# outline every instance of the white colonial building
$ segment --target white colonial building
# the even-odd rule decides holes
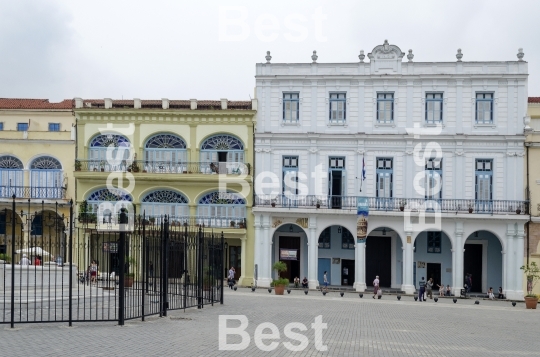
[[[449,285],[457,295],[463,287],[465,274],[472,274],[472,293],[502,287],[507,298],[523,298],[521,266],[524,258],[524,224],[528,220],[524,189],[524,120],[527,108],[527,64],[520,49],[517,61],[465,62],[460,49],[452,62],[413,62],[412,50],[406,55],[400,48],[385,41],[365,57],[362,50],[356,63],[318,63],[315,50],[310,63],[271,63],[270,52],[266,57],[267,63],[256,64],[256,93],[259,103],[255,136],[256,195],[253,210],[255,217],[255,259],[258,286],[269,286],[275,276],[271,265],[279,259],[287,262],[289,279],[308,277],[310,289],[318,287],[326,270],[330,285],[352,285],[360,292],[370,287],[376,275],[380,276],[381,286],[413,293],[422,277],[434,279],[435,284]],[[367,240],[356,238],[358,197],[368,197],[369,209]]]

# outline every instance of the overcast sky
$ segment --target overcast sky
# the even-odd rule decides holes
[[[312,0],[228,1],[146,1],[0,0],[0,97],[49,98],[54,101],[75,97],[94,98],[191,99],[248,99],[253,96],[255,63],[263,62],[267,50],[271,50],[272,62],[309,62],[313,50],[317,50],[320,62],[357,62],[360,49],[367,53],[387,39],[405,52],[413,48],[414,61],[455,61],[456,48],[462,48],[464,61],[497,61],[516,60],[517,49],[522,47],[529,65],[529,96],[540,96],[540,29],[539,24],[540,0],[506,2],[486,1],[404,1],[316,1]]]

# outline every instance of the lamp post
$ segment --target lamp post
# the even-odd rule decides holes
[[[225,258],[224,256],[225,268],[225,275],[227,278],[228,280],[228,248],[229,246],[227,242],[225,242],[224,245],[224,250]]]

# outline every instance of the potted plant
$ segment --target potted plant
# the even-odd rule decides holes
[[[407,201],[405,199],[401,199],[403,200],[400,200],[399,205],[400,211],[404,211],[405,206],[407,205]]]
[[[524,272],[527,277],[527,294],[524,299],[525,299],[526,307],[528,309],[536,309],[538,302],[538,296],[535,294],[533,294],[533,291],[540,278],[540,267],[534,262],[530,262],[530,264],[525,265],[520,268]]]
[[[155,223],[155,217],[150,217],[149,220],[150,223],[153,224]]]
[[[235,221],[231,220],[230,223],[230,227],[235,227]]]
[[[516,210],[516,214],[518,214],[518,216],[521,212],[521,206],[517,206]]]
[[[239,228],[244,229],[246,225],[245,223],[245,219],[239,223]]]
[[[89,206],[86,201],[83,201],[79,206],[79,214],[78,218],[79,222],[86,223],[96,223],[97,221],[97,215],[93,212],[93,208],[90,204]]]
[[[140,170],[140,169],[136,160],[129,166],[131,167],[131,171],[135,172],[139,172]]]
[[[75,171],[81,171],[81,164],[80,160],[75,160]]]
[[[284,293],[285,287],[289,285],[289,279],[280,277],[280,273],[283,272],[287,271],[287,267],[285,263],[281,261],[277,261],[279,262],[274,263],[273,268],[277,273],[278,274],[278,278],[274,280],[273,281],[272,285],[273,284],[276,296],[277,295],[283,295]]]
[[[276,201],[274,200],[271,201],[271,206],[274,207],[276,206]]]
[[[100,168],[101,172],[104,172],[105,170],[105,163],[106,163],[105,161],[101,161],[100,164]]]
[[[321,200],[317,199],[316,202],[316,207],[317,209],[321,207]]]
[[[474,208],[473,205],[474,204],[470,204],[469,203],[468,208],[469,213],[473,213]]]
[[[11,258],[8,254],[4,253],[1,253],[0,256],[0,261],[3,261],[5,263],[9,263],[11,262]]]

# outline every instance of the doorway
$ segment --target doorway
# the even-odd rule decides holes
[[[234,266],[235,270],[235,279],[238,279],[241,275],[241,246],[229,246],[229,268]]]
[[[344,286],[351,286],[354,284],[355,278],[355,260],[341,259],[342,264],[341,279],[341,285]]]
[[[372,286],[372,282],[378,274],[379,277],[381,287],[391,287],[391,237],[387,236],[374,236],[368,238],[366,242],[366,282],[368,286]]]
[[[464,261],[464,274],[472,274],[472,279],[471,292],[482,292],[482,277],[483,269],[482,270],[483,263],[482,254],[483,244],[465,244]]]
[[[300,237],[280,236],[279,239],[279,251],[280,253],[282,248],[286,249],[297,250],[296,260],[288,259],[281,260],[287,265],[287,271],[280,273],[280,277],[289,279],[290,282],[294,280],[295,276],[300,278],[300,259],[299,261],[300,253]]]
[[[331,200],[331,208],[337,209],[341,208],[342,184],[342,170],[332,170],[330,175],[331,187],[331,194],[330,192]]]
[[[426,279],[429,280],[429,278],[433,278],[433,289],[435,290],[439,289],[437,285],[442,285],[441,282],[441,264],[439,263],[427,263],[426,270],[426,275],[427,273]]]
[[[329,258],[319,258],[318,261],[318,277],[319,285],[323,287],[324,281],[324,280],[323,276],[325,271],[327,272],[327,276],[328,284],[331,285],[331,259]]]

